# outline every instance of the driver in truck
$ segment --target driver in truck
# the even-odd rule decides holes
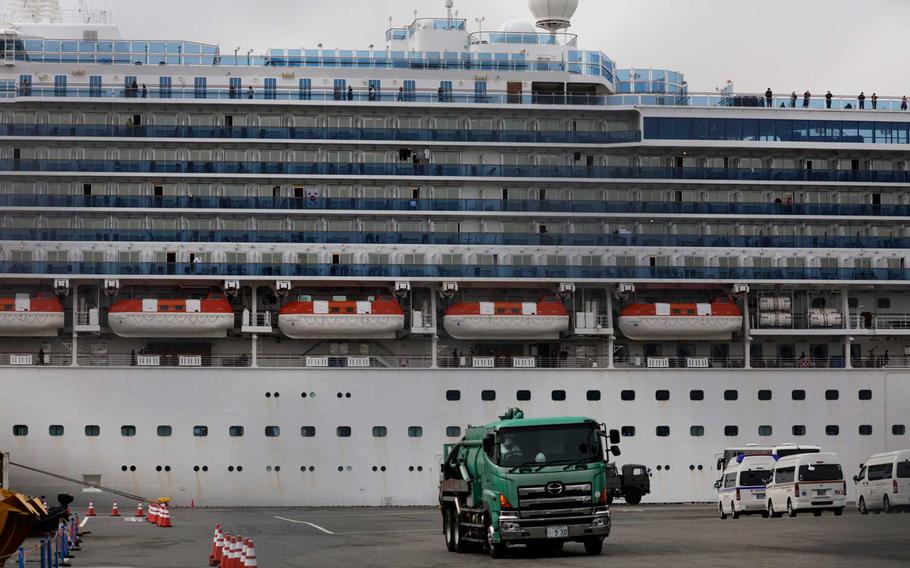
[[[509,461],[508,458],[513,457],[522,457],[523,453],[520,447],[515,442],[512,436],[507,435],[503,437],[501,444],[501,456],[504,461]]]

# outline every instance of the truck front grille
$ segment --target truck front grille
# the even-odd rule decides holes
[[[519,499],[518,507],[522,518],[535,519],[540,519],[570,517],[588,515],[592,515],[592,496],[590,483],[572,484],[563,484],[559,482],[552,482],[544,486],[520,487],[518,491]]]

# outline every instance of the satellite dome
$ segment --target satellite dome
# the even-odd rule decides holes
[[[537,33],[533,24],[527,21],[519,20],[509,20],[502,24],[499,30],[500,32],[517,33]]]
[[[552,32],[567,28],[570,26],[571,17],[573,16],[578,6],[578,0],[528,0],[529,9],[535,17],[537,26]]]

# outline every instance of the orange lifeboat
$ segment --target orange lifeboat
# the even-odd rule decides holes
[[[725,298],[718,298],[709,303],[637,303],[628,305],[622,309],[618,318],[618,328],[630,340],[728,340],[732,338],[733,333],[742,328],[743,318],[741,310],[732,300]]]
[[[374,300],[363,301],[331,300],[299,301],[291,302],[282,307],[278,316],[278,327],[286,336],[296,339],[355,339],[359,338],[384,339],[395,338],[397,333],[404,329],[404,313],[400,305],[394,298],[384,296]]]
[[[211,294],[205,299],[128,299],[115,302],[109,310],[108,319],[111,330],[120,337],[208,338],[225,337],[234,324],[234,314],[232,306],[222,294]]]
[[[39,294],[33,300],[28,293],[18,293],[12,298],[0,298],[0,336],[31,337],[47,337],[56,336],[64,324],[64,310],[63,306],[57,297],[47,294]]]
[[[514,302],[508,301],[486,302],[467,302],[454,304],[446,309],[443,325],[448,334],[455,339],[472,340],[476,339],[505,340],[558,339],[561,332],[568,331],[569,317],[567,310],[556,297],[544,298],[537,302]]]

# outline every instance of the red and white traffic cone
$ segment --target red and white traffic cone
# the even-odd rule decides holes
[[[247,540],[247,546],[246,559],[243,565],[244,568],[255,567],[253,568],[258,568],[258,564],[256,558],[255,548],[252,540]]]
[[[137,504],[137,510],[135,515],[138,519],[139,518],[145,517],[145,513],[141,502]]]
[[[96,514],[94,506],[92,502],[90,502],[88,506],[88,509],[86,513],[86,517],[96,516]]]
[[[241,539],[240,546],[240,553],[238,561],[238,568],[245,566],[247,556],[248,548],[248,539]]]
[[[220,524],[216,524],[214,531],[213,541],[212,546],[212,550],[209,557],[209,566],[215,566],[217,565],[216,561],[218,546],[219,535],[221,528]]]
[[[158,526],[164,528],[172,528],[170,513],[169,515],[169,507],[165,504],[163,508],[163,517],[161,521]]]
[[[231,562],[233,553],[235,537],[229,535],[225,535],[225,542],[219,568],[231,568]]]
[[[116,502],[113,502],[111,514],[112,517],[116,517],[120,516],[120,514],[118,506]]]
[[[149,523],[157,524],[158,507],[156,503],[150,503],[148,507],[148,514],[146,518]]]

